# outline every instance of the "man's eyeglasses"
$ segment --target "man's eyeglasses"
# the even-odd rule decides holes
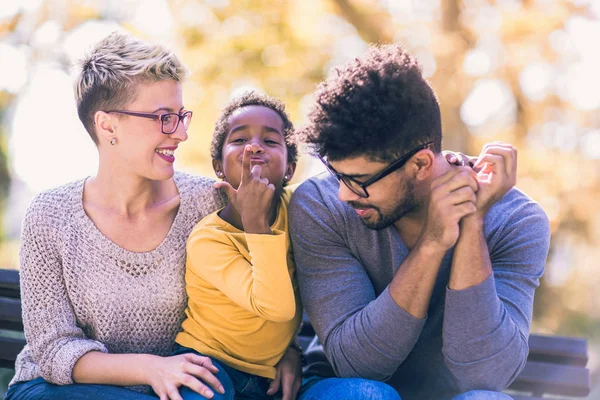
[[[408,152],[408,153],[394,161],[389,165],[363,183],[350,176],[337,172],[328,162],[326,158],[319,157],[331,174],[336,177],[339,181],[344,183],[352,192],[363,198],[369,198],[367,187],[382,179],[388,175],[404,166],[410,159],[413,156],[418,152],[430,146],[434,142],[428,142]]]
[[[163,134],[173,134],[177,129],[180,122],[183,122],[186,132],[188,128],[192,117],[192,111],[186,111],[181,114],[177,113],[167,113],[161,114],[145,113],[120,110],[108,110],[107,113],[116,113],[139,117],[157,120],[161,121],[161,130]]]

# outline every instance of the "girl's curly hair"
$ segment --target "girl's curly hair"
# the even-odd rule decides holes
[[[228,121],[233,112],[241,108],[249,106],[261,106],[266,107],[278,113],[283,122],[283,136],[286,143],[288,158],[288,162],[292,163],[297,161],[298,155],[297,140],[294,127],[286,112],[283,102],[267,95],[261,94],[254,91],[249,91],[229,102],[223,110],[219,118],[216,123],[211,143],[211,156],[213,160],[221,160],[223,146],[229,130],[229,126]]]

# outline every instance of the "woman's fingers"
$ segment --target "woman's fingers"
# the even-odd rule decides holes
[[[180,394],[179,395],[179,390],[178,388],[173,386],[174,387],[170,387],[168,391],[168,397],[165,397],[169,400],[183,400]]]
[[[203,356],[198,355],[193,353],[187,353],[188,361],[205,368],[215,374],[219,372],[219,369],[213,364],[211,359],[209,357]]]
[[[218,369],[214,366],[209,358],[196,355],[190,353],[189,356],[196,356],[192,358],[188,358],[189,363],[186,366],[185,370],[189,375],[185,382],[181,382],[185,385],[196,391],[196,387],[202,390],[209,390],[207,386],[203,384],[197,379],[193,378],[194,377],[200,378],[201,380],[220,393],[224,393],[224,389],[221,383],[214,374],[218,372]],[[200,393],[204,395],[204,393],[199,392]]]
[[[214,395],[213,391],[198,378],[199,374],[196,372],[191,372],[188,374],[184,374],[180,382],[182,386],[185,386],[207,398],[212,398]],[[224,390],[220,392],[220,393],[224,393]],[[207,373],[209,371],[203,370]],[[195,366],[199,368],[203,367]]]

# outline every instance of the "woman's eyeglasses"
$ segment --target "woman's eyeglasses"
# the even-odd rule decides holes
[[[177,113],[170,113],[158,114],[137,112],[120,110],[108,110],[107,113],[116,113],[133,116],[157,120],[161,121],[161,132],[164,134],[173,134],[177,129],[180,122],[183,122],[184,128],[187,132],[192,116],[192,111],[186,111],[181,114]]]

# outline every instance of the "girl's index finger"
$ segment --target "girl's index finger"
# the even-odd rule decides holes
[[[242,171],[241,182],[247,181],[251,180],[252,176],[251,171],[251,159],[250,154],[253,150],[251,145],[246,145],[244,149],[244,150],[242,158]]]

